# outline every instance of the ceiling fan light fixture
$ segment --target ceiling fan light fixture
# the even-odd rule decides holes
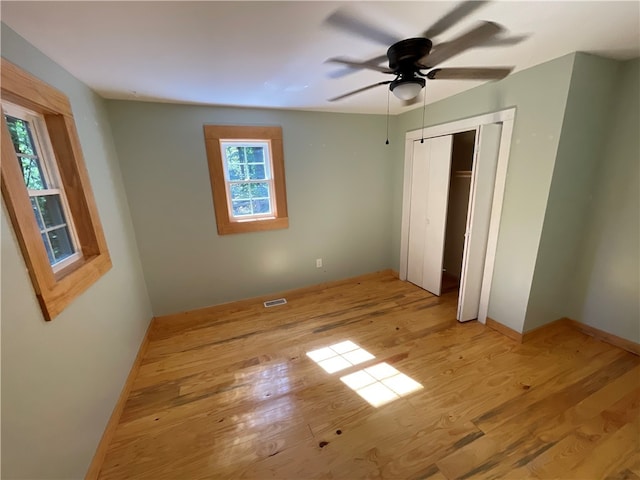
[[[390,90],[399,100],[411,100],[418,96],[420,92],[425,85],[425,79],[418,77],[413,77],[408,79],[399,79],[390,83]]]

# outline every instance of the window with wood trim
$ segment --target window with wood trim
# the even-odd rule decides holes
[[[24,181],[48,258],[55,273],[79,259],[81,254],[78,247],[77,235],[71,219],[65,193],[60,183],[58,170],[49,143],[44,124],[44,116],[7,102],[2,101],[2,106],[16,156],[21,168]]]
[[[288,221],[282,140],[282,131],[280,127],[226,126],[204,125],[204,133],[217,226],[219,235],[288,228]]]
[[[112,265],[85,166],[69,100],[63,93],[2,58],[1,85],[2,119],[2,156],[1,173],[3,197],[45,320],[51,320],[107,271]]]

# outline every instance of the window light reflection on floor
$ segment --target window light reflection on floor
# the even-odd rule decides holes
[[[373,366],[339,378],[343,382],[374,407],[378,407],[423,388],[421,384],[403,374],[387,363],[381,363]]]
[[[334,373],[375,358],[374,356],[351,341],[344,341],[330,346],[305,353],[310,358],[328,373]]]

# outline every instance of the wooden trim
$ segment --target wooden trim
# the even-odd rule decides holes
[[[611,345],[615,346],[634,354],[640,356],[640,344],[604,331],[569,318],[563,317],[522,334],[488,317],[486,326],[512,339],[521,343],[529,342],[541,335],[545,335],[548,328],[564,325],[579,331],[584,334],[591,336]]]
[[[640,356],[640,344],[604,331],[599,329],[575,320],[567,318],[563,318],[562,321],[573,328],[587,335],[591,336],[607,343],[623,349],[629,352]]]
[[[137,354],[119,397],[104,431],[95,453],[85,477],[85,480],[90,480],[97,479],[105,459],[108,448],[113,438],[121,417],[128,398],[142,363],[150,341],[151,332],[156,320],[152,318],[149,324]]]
[[[218,223],[218,233],[222,235],[240,233],[244,233],[260,231],[265,231],[277,229],[284,229],[289,227],[288,218],[279,218],[242,222]],[[218,218],[217,213],[215,218]]]
[[[15,103],[42,114],[55,114],[72,115],[71,107],[68,99],[65,94],[3,58],[2,59],[0,72],[1,74],[1,82],[2,98],[12,103]]]
[[[560,326],[566,324],[565,318],[561,318],[554,321],[548,323],[529,331],[522,333],[522,343],[530,341],[538,337],[546,334],[546,330],[553,326]]]
[[[244,140],[274,139],[278,138],[282,139],[282,129],[278,126],[257,126],[247,125],[243,126],[229,125],[205,125],[205,138],[216,140],[224,139]]]
[[[0,87],[2,99],[42,114],[60,176],[61,188],[65,194],[73,224],[77,233],[82,256],[70,265],[54,273],[47,256],[31,206],[28,194],[5,120],[2,115],[2,163],[0,167],[2,182],[2,193],[39,303],[45,320],[51,320],[67,307],[76,297],[86,290],[113,266],[98,213],[69,101],[65,94],[2,58],[2,83]]]
[[[64,189],[68,199],[70,210],[74,212],[74,216],[84,219],[76,225],[76,229],[82,249],[84,255],[90,256],[97,255],[106,250],[106,243],[99,219],[97,209],[73,118],[66,117],[59,115],[49,115],[45,117],[52,146],[57,156],[69,160],[59,162],[59,171]]]
[[[239,126],[217,125],[204,125],[205,146],[207,155],[214,208],[218,234],[222,235],[289,228],[288,213],[282,137],[282,128],[275,126]],[[220,145],[222,140],[270,140],[273,174],[274,196],[273,200],[274,204],[275,218],[242,222],[233,221],[230,217],[222,155]]]
[[[506,336],[507,337],[520,343],[522,343],[523,338],[522,334],[504,325],[489,317],[487,317],[486,322],[486,326]]]

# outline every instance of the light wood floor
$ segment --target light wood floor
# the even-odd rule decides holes
[[[640,358],[564,326],[550,327],[522,346],[476,322],[461,324],[455,321],[456,291],[437,298],[385,272],[287,295],[287,305],[266,309],[256,300],[175,316],[153,325],[151,341],[100,474],[101,479],[187,479],[238,478],[321,479],[396,478],[401,479],[508,478],[640,479],[639,424],[640,392]],[[421,389],[375,409],[341,381],[340,377],[384,361],[423,385]],[[347,340],[352,341],[376,357],[367,362],[329,375],[305,353]]]

